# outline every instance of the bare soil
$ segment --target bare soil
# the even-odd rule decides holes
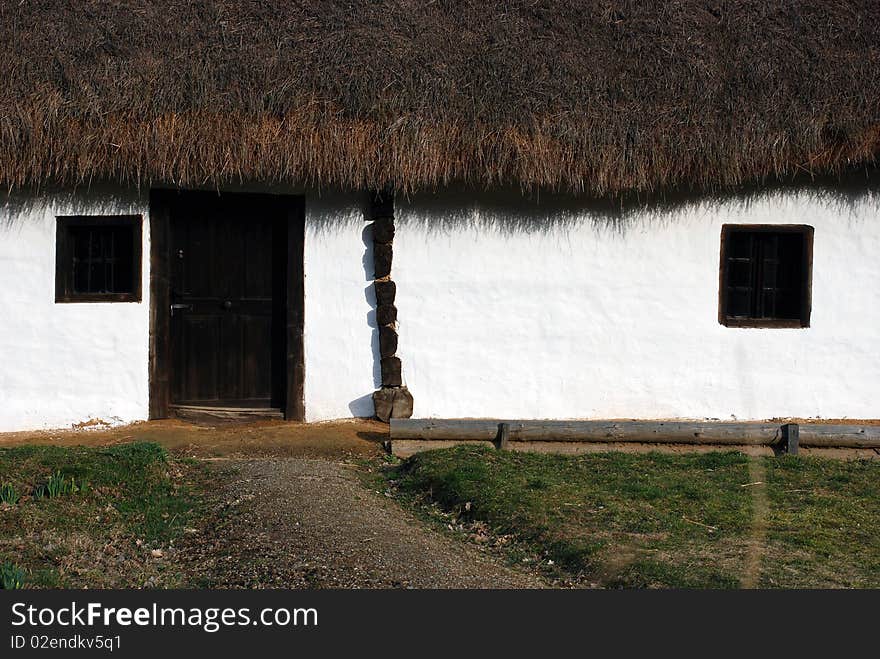
[[[190,538],[178,554],[194,587],[267,588],[539,588],[548,586],[539,576],[512,568],[475,545],[450,538],[410,514],[382,494],[365,488],[356,472],[356,465],[322,459],[300,458],[275,458],[271,459],[223,460],[215,463],[225,485],[213,524]]]
[[[177,419],[168,419],[108,428],[101,420],[92,420],[71,429],[0,433],[0,447],[23,445],[96,446],[111,445],[136,441],[152,441],[177,454],[196,458],[229,457],[319,457],[333,459],[363,457],[377,457],[384,454],[384,443],[390,440],[388,425],[369,419],[355,419],[317,423],[302,423],[273,420],[244,422],[206,419],[199,422]],[[720,450],[738,450],[749,455],[774,455],[771,447],[743,445],[739,446],[652,444],[640,444],[628,442],[578,443],[576,452],[677,453],[712,452]],[[880,459],[880,451],[872,449],[832,448],[801,448],[801,455],[842,459]],[[843,422],[872,425],[880,422],[876,420],[839,420]],[[564,443],[553,443],[555,449],[565,453]],[[436,442],[438,448],[446,442]],[[806,423],[811,420],[793,420]],[[823,420],[832,424],[836,420]]]
[[[73,429],[63,430],[0,433],[0,447],[21,445],[100,446],[140,441],[156,442],[175,454],[198,458],[226,457],[320,457],[336,459],[358,457],[371,457],[383,454],[383,442],[388,439],[388,425],[375,421],[356,419],[324,423],[302,423],[279,421],[225,422],[221,420],[207,420],[199,423],[172,419],[106,428],[102,428],[99,422]]]
[[[745,563],[741,580],[741,588],[752,589],[759,587],[762,561],[766,550],[766,539],[770,506],[767,494],[767,474],[762,460],[751,458],[748,464],[749,482],[743,485],[748,487],[752,498],[752,517]]]
[[[388,425],[366,420],[305,424],[279,421],[239,422],[166,420],[109,428],[97,421],[72,430],[0,434],[0,448],[19,445],[102,446],[141,441],[154,441],[177,455],[200,459],[216,477],[211,493],[211,509],[205,520],[164,557],[170,570],[180,568],[184,585],[213,587],[352,588],[412,587],[417,588],[536,588],[554,586],[537,570],[508,565],[502,552],[445,533],[382,493],[366,487],[358,471],[366,464],[376,465],[385,455],[384,444],[388,439]],[[745,569],[740,586],[749,587],[763,585],[760,567],[767,553],[767,492],[755,458],[765,452],[746,446],[742,451],[752,456],[750,463],[750,487],[755,515],[749,535]],[[615,444],[595,447],[637,454],[646,451],[689,454],[718,448]],[[879,458],[876,451],[839,449],[802,452],[840,458]]]
[[[366,420],[308,424],[267,421],[237,423],[209,420],[199,423],[169,419],[105,429],[98,423],[71,430],[0,434],[0,448],[19,445],[104,446],[140,441],[154,441],[177,455],[200,459],[215,476],[207,516],[172,547],[162,547],[165,569],[181,574],[176,586],[232,588],[537,588],[548,585],[540,576],[507,566],[503,559],[472,543],[462,542],[409,513],[380,492],[365,487],[358,471],[386,456],[382,443],[388,439],[387,425]]]

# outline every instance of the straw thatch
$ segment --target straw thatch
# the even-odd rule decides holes
[[[186,185],[251,180],[355,187],[395,185],[412,190],[456,181],[476,185],[510,184],[604,194],[678,187],[719,188],[770,178],[787,178],[800,172],[828,174],[873,162],[880,151],[880,2],[876,0],[299,0],[77,0],[0,0],[0,180],[11,186],[104,179],[143,183],[163,181]]]

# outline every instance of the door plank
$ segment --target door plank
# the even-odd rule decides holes
[[[283,291],[276,281],[283,276],[289,256],[273,247],[277,239],[283,243],[287,210],[276,199],[251,195],[223,195],[192,193],[182,196],[172,215],[173,249],[172,303],[187,306],[174,314],[171,324],[174,350],[173,367],[178,374],[172,402],[189,404],[238,401],[249,406],[278,405],[284,400],[284,379],[277,375],[283,364],[272,364],[284,352],[285,334],[274,329],[285,319],[284,299],[276,299]]]

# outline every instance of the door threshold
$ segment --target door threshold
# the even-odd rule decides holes
[[[282,410],[277,408],[259,407],[229,407],[185,405],[170,405],[170,411],[177,417],[188,419],[195,419],[208,417],[220,420],[249,420],[272,419],[285,419]]]

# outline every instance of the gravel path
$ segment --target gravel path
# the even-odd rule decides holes
[[[223,505],[228,507],[220,525],[206,530],[186,552],[198,585],[219,587],[342,588],[540,588],[548,585],[536,575],[512,569],[473,545],[447,537],[406,512],[391,500],[363,487],[352,467],[324,459],[287,458],[229,462],[235,469],[228,484]]]

